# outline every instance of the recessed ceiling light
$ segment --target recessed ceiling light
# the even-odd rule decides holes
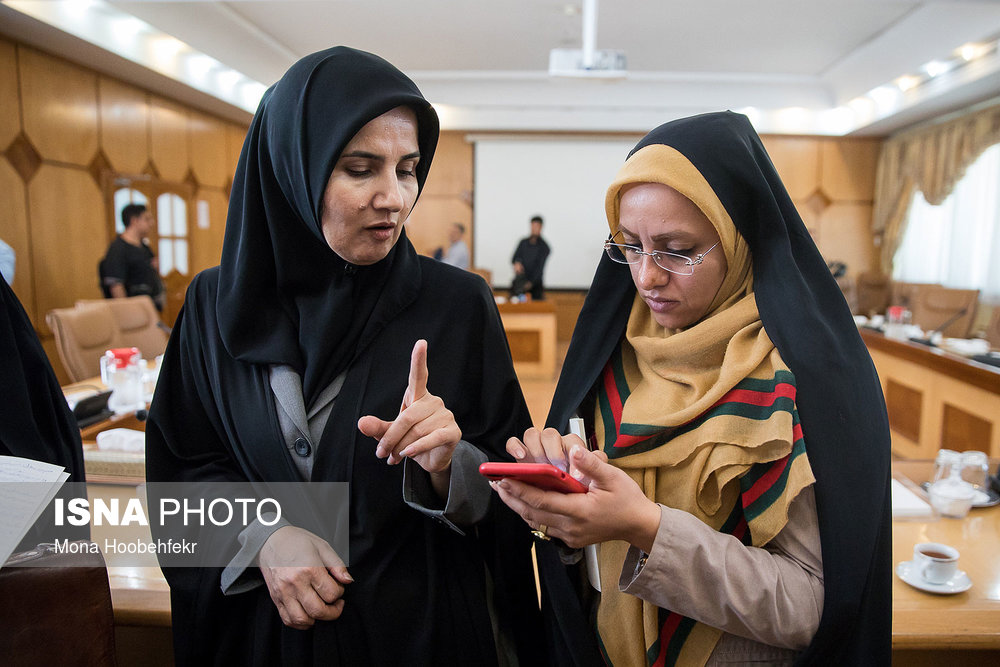
[[[925,72],[929,77],[933,78],[945,73],[951,69],[951,65],[949,62],[938,60],[934,60],[927,63],[921,67],[921,70]]]
[[[971,61],[986,54],[989,50],[989,45],[977,43],[967,43],[958,49],[958,55],[966,61]]]
[[[919,85],[920,81],[919,77],[911,75],[905,75],[895,79],[895,84],[901,91],[905,92]]]

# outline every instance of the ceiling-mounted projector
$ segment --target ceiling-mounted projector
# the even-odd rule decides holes
[[[586,62],[584,49],[572,49],[556,48],[550,50],[549,67],[549,75],[554,76],[588,78],[603,78],[608,79],[623,78],[627,75],[626,68],[626,59],[624,51],[609,49],[594,49],[588,53],[590,62]]]

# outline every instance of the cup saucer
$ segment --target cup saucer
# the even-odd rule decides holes
[[[922,591],[939,594],[954,594],[966,591],[972,586],[971,580],[965,572],[960,570],[947,582],[940,584],[931,583],[924,580],[913,561],[903,561],[896,566],[896,574],[906,583]]]

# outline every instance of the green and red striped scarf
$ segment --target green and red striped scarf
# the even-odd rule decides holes
[[[788,506],[801,490],[814,482],[795,405],[795,380],[761,326],[752,294],[731,308],[724,318],[735,333],[718,349],[719,343],[689,350],[701,359],[697,367],[665,370],[662,357],[656,357],[666,344],[683,342],[685,331],[658,337],[640,309],[633,308],[627,339],[609,361],[598,384],[594,423],[596,442],[613,464],[627,472],[653,501],[691,513],[717,531],[731,534],[748,546],[762,546],[771,540],[786,524]],[[709,659],[722,631],[619,591],[618,581],[629,545],[623,542],[605,542],[600,549],[602,594],[598,616],[598,633],[605,659],[611,665],[701,665]],[[703,362],[714,354],[721,355],[717,367]],[[652,364],[643,361],[633,344],[642,351]]]

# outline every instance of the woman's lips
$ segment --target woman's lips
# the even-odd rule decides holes
[[[396,227],[396,223],[381,223],[366,227],[366,231],[370,233],[378,240],[383,241],[391,239]]]
[[[649,307],[653,312],[660,313],[668,312],[677,306],[680,302],[669,300],[656,299],[649,297],[643,297]]]

